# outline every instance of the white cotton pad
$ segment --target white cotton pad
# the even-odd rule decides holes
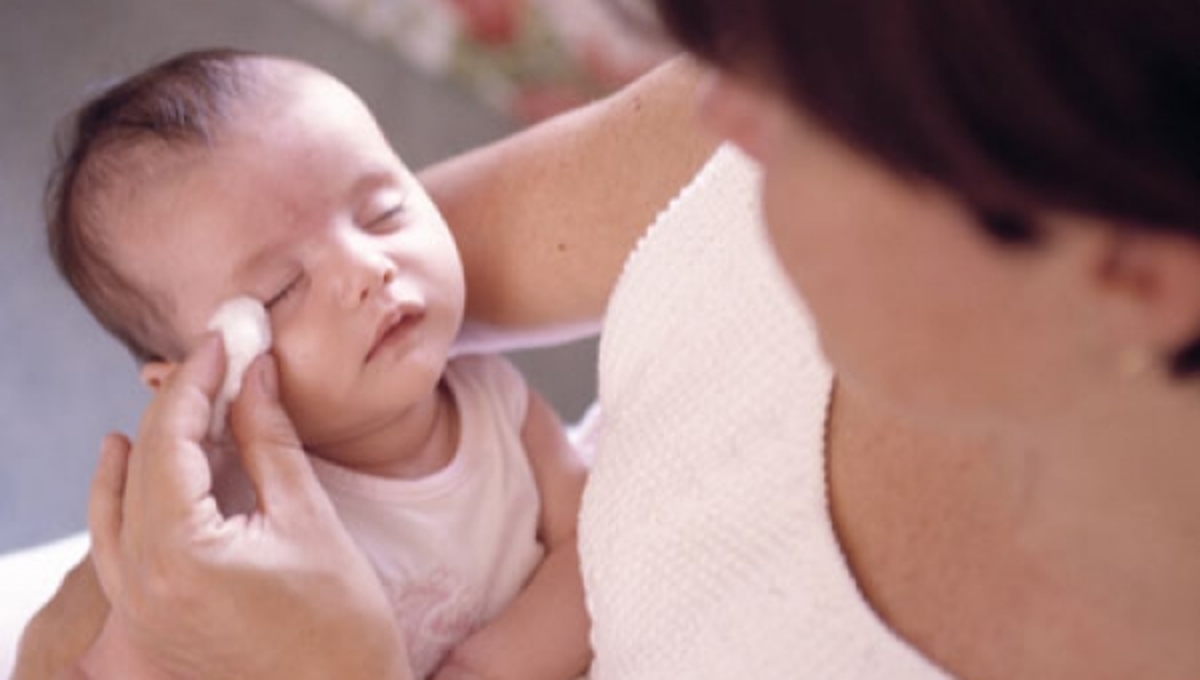
[[[220,441],[225,435],[227,416],[230,404],[240,391],[245,371],[256,357],[269,349],[272,343],[270,326],[266,311],[258,300],[248,297],[238,297],[223,303],[209,321],[208,328],[219,332],[223,340],[226,356],[226,375],[213,405],[209,436],[214,441]]]

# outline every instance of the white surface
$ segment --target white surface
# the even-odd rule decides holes
[[[88,537],[86,533],[79,533],[51,543],[0,556],[0,678],[8,678],[12,670],[20,635],[26,623],[56,589],[64,574],[81,559],[88,549]]]

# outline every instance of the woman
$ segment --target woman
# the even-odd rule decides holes
[[[1013,678],[1196,677],[1200,670],[1200,507],[1193,490],[1200,473],[1200,398],[1195,383],[1200,357],[1200,15],[1194,7],[1119,3],[951,2],[819,3],[659,0],[671,31],[719,71],[699,106],[704,120],[759,161],[764,213],[775,254],[809,307],[837,380],[830,383],[811,362],[810,333],[778,308],[767,324],[739,269],[695,244],[723,237],[703,230],[703,210],[666,236],[661,221],[630,261],[607,314],[600,391],[609,419],[581,518],[581,550],[594,623],[595,677]],[[700,175],[700,191],[714,193],[738,178],[727,172],[718,182]],[[755,255],[746,244],[727,256],[743,264]],[[787,325],[791,344],[771,333]]]
[[[693,50],[726,69],[705,105],[709,122],[761,161],[764,210],[776,253],[814,314],[824,350],[838,373],[826,442],[833,523],[857,584],[879,619],[930,663],[911,676],[935,676],[935,665],[964,678],[1129,678],[1187,678],[1200,672],[1192,642],[1200,636],[1200,509],[1191,490],[1200,473],[1197,374],[1200,365],[1200,11],[1193,5],[1134,2],[844,2],[826,8],[810,2],[756,2],[744,13],[728,2],[659,2],[672,29]]]
[[[774,252],[810,310],[837,381],[824,369],[805,316],[784,304],[752,238],[743,236],[722,251],[717,228],[696,235],[664,217],[630,262],[607,315],[601,374],[606,426],[581,521],[581,548],[595,623],[596,677],[1200,677],[1200,505],[1193,491],[1200,474],[1197,378],[1200,308],[1200,9],[1192,3],[1003,0],[798,3],[788,0],[658,0],[673,34],[719,70],[700,106],[702,118],[761,165],[764,214]],[[733,204],[757,180],[736,155],[724,150],[675,204],[699,220],[709,206]],[[526,321],[587,315],[551,290],[539,295],[527,269]],[[669,435],[645,441],[646,427],[672,434],[717,421],[692,465]],[[203,580],[178,578],[138,595],[151,605],[196,589]],[[377,636],[352,661],[403,664]],[[719,352],[704,366],[690,352],[664,353],[683,338]],[[286,627],[260,635],[260,649],[285,649]],[[126,594],[116,593],[117,604],[132,620],[150,620]],[[159,655],[183,645],[148,636],[146,647]],[[708,297],[720,304],[676,310],[669,305]],[[170,434],[166,418],[151,418],[149,431]],[[346,617],[343,623],[379,633],[380,626]],[[653,504],[620,506],[660,490]],[[591,274],[567,280],[587,292]],[[606,292],[612,279],[597,275],[594,289]],[[531,270],[561,276],[551,261]],[[216,568],[215,586],[233,580]]]
[[[758,160],[764,172],[764,213],[776,253],[815,317],[823,348],[837,372],[826,442],[832,522],[859,590],[880,621],[928,662],[891,675],[886,665],[869,670],[876,677],[938,677],[938,668],[960,677],[1197,677],[1200,668],[1200,504],[1193,490],[1200,477],[1200,391],[1200,12],[1195,3],[1131,2],[938,1],[809,3],[660,0],[659,7],[676,37],[723,71],[701,108],[711,125]],[[888,636],[862,625],[849,635],[863,647]],[[808,651],[839,656],[831,643]],[[797,639],[820,632],[796,628]]]

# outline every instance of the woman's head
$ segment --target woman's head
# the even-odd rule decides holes
[[[826,346],[838,367],[868,374],[920,391],[924,369],[1003,383],[1013,399],[1029,385],[1007,380],[1005,366],[1069,363],[1093,351],[1098,357],[1119,343],[1142,344],[1168,357],[1177,374],[1200,370],[1200,296],[1186,304],[1159,304],[1143,333],[1120,331],[1099,342],[1113,323],[1094,311],[1113,271],[1127,289],[1146,252],[1167,252],[1170,244],[1200,254],[1200,4],[1170,0],[841,0],[832,3],[785,0],[655,0],[669,32],[723,74],[702,107],[722,131],[764,161],[767,221],[781,259],[817,314]],[[1200,264],[1200,255],[1182,264],[1172,286],[1181,290]],[[1089,298],[1064,282],[1091,268]],[[983,370],[987,363],[1000,364],[996,375]],[[1074,320],[1071,305],[1085,310]]]
[[[904,174],[934,180],[963,198],[1003,238],[1020,239],[1036,228],[1033,212],[1046,208],[1086,212],[1200,235],[1200,48],[1200,4],[1170,0],[840,0],[834,3],[784,0],[656,0],[671,32],[692,51],[725,69],[764,82],[855,147]]]

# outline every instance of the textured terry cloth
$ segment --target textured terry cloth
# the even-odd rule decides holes
[[[772,258],[759,219],[757,169],[732,148],[723,148],[657,219],[628,262],[610,304],[601,341],[599,397],[604,423],[580,518],[580,547],[593,627],[593,680],[864,678],[931,680],[947,676],[895,635],[862,599],[834,535],[825,486],[824,428],[832,383],[831,369],[820,354],[813,325]]]
[[[521,589],[544,555],[537,537],[540,499],[521,436],[528,405],[528,389],[514,368],[502,357],[461,357],[450,363],[445,378],[458,407],[461,440],[451,464],[431,475],[416,479],[393,479],[357,473],[314,458],[314,468],[346,528],[364,550],[382,580],[407,641],[417,677],[426,677],[453,646],[505,607]]]

